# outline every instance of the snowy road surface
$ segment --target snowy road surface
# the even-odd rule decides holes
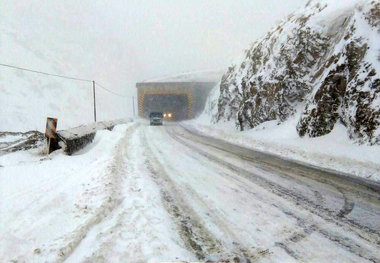
[[[228,144],[222,141],[198,135],[176,123],[152,127],[142,121],[116,127],[114,132],[102,131],[97,134],[94,144],[75,156],[69,157],[59,152],[54,154],[51,159],[43,159],[35,153],[13,153],[0,157],[1,223],[0,257],[5,261],[24,262],[151,262],[196,261],[265,262],[380,262],[380,195],[377,186],[364,186],[336,175]],[[47,175],[56,170],[54,177]]]

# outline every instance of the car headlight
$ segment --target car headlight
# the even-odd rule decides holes
[[[165,117],[168,115],[166,113],[162,115]]]

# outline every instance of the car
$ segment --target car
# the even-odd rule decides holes
[[[149,115],[150,120],[150,124],[151,126],[154,125],[163,125],[163,113],[161,112],[151,112]]]

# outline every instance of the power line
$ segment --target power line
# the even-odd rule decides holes
[[[74,80],[88,82],[92,82],[92,80],[85,79],[73,77],[61,75],[44,72],[30,69],[20,67],[11,65],[5,64],[0,63],[0,66],[2,66],[15,69],[26,71],[34,73],[41,74],[49,76],[57,77],[62,78]]]
[[[117,96],[127,98],[125,97],[130,97],[132,96],[124,95],[120,94],[112,91],[106,88],[97,82],[95,82],[96,85],[105,90]]]
[[[73,77],[62,75],[55,74],[31,69],[15,66],[7,64],[0,63],[0,66],[16,69],[34,73],[41,74],[49,76],[57,77],[67,79],[79,81],[88,82],[93,82],[93,80],[90,80],[81,78]],[[131,97],[129,96],[120,94],[115,92],[111,90],[106,88],[102,85],[97,82],[95,82],[99,87],[117,96],[124,97]]]
[[[61,75],[35,70],[11,65],[7,64],[0,63],[0,66],[6,67],[19,70],[40,74],[48,76],[56,77],[73,80],[87,82],[91,82],[93,87],[93,91],[94,119],[95,123],[96,121],[96,89],[95,85],[96,85],[112,94],[117,96],[126,98],[132,96],[123,95],[106,88],[102,85],[98,83],[93,80],[91,80],[80,78]]]

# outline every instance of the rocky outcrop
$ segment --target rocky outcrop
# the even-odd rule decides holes
[[[28,150],[30,149],[39,147],[43,143],[45,139],[45,135],[38,131],[30,131],[25,133],[21,132],[0,132],[0,156],[2,153],[6,153],[24,150]]]
[[[332,71],[325,79],[320,89],[316,93],[311,102],[306,105],[306,107],[297,127],[298,133],[302,136],[307,134],[313,137],[324,135],[332,131],[335,124],[339,117],[339,110],[341,106],[346,89],[347,81],[344,71],[344,67],[338,67],[337,69]]]
[[[290,16],[275,29],[268,33],[265,38],[255,42],[247,52],[241,64],[230,67],[222,79],[216,112],[213,117],[213,121],[234,120],[237,128],[243,130],[252,128],[266,121],[277,120],[280,124],[291,116],[300,115],[297,130],[300,136],[321,136],[330,133],[338,121],[344,124],[351,138],[361,143],[380,144],[380,93],[379,89],[380,41],[380,1],[364,1],[343,9],[334,10],[327,0],[309,1],[306,7]]]
[[[380,96],[378,68],[374,68],[374,63],[370,63],[370,54],[369,50],[377,47],[372,47],[365,35],[361,34],[358,21],[363,17],[373,29],[375,31],[380,19],[380,4],[373,1],[371,4],[361,8],[369,10],[361,13],[362,17],[353,15],[342,40],[337,44],[343,47],[327,61],[322,68],[330,69],[327,76],[323,80],[321,85],[316,89],[316,93],[307,102],[297,127],[298,132],[302,137],[306,134],[312,137],[321,136],[329,133],[333,128],[336,122],[339,121],[347,127],[348,133],[351,138],[360,142],[367,142],[370,144],[380,144],[380,137],[377,131],[380,126],[380,109],[379,100]]]

